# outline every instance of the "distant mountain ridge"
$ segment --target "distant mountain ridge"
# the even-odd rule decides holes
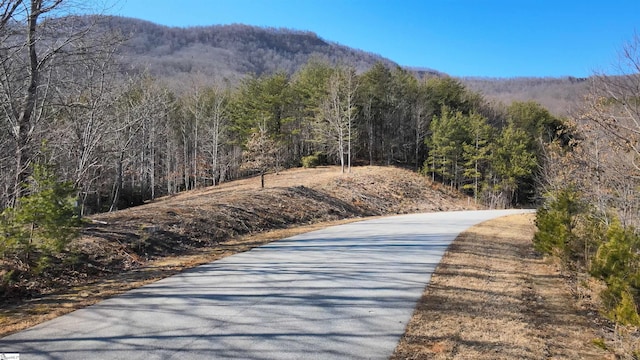
[[[398,66],[396,63],[379,55],[352,48],[322,39],[312,32],[284,29],[255,27],[241,24],[204,26],[181,28],[164,26],[142,20],[113,16],[102,16],[97,22],[97,26],[106,30],[120,32],[127,40],[120,52],[125,63],[131,66],[133,70],[146,71],[155,76],[164,78],[179,77],[185,74],[194,73],[231,79],[236,79],[249,74],[259,75],[282,71],[292,74],[312,58],[324,59],[332,63],[352,64],[359,71],[365,71],[379,61],[389,66]]]
[[[120,51],[126,72],[144,72],[170,83],[179,83],[197,73],[205,81],[216,78],[234,82],[250,74],[260,75],[283,71],[291,75],[313,58],[322,59],[334,64],[347,64],[355,66],[358,72],[364,72],[378,62],[394,68],[399,65],[383,56],[348,47],[321,38],[312,32],[280,28],[266,28],[239,24],[202,26],[182,28],[159,25],[145,20],[114,16],[94,16],[92,20],[100,30],[120,32],[127,40]],[[586,90],[588,82],[581,78],[498,78],[467,77],[458,79],[472,90],[480,92],[488,99],[508,103],[512,101],[537,101],[557,115],[565,115],[579,104]],[[448,75],[437,70],[426,67],[403,67],[418,78]]]
[[[590,83],[588,78],[563,77],[559,78],[548,77],[544,78],[534,77],[500,78],[466,77],[459,80],[470,89],[480,93],[486,97],[507,104],[516,101],[535,101],[541,104],[554,114],[560,116],[565,116],[570,114],[581,106],[585,96],[588,92]]]

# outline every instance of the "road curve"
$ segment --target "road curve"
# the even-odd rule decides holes
[[[19,333],[0,339],[0,353],[20,353],[20,359],[333,359],[388,359],[399,340],[418,300],[447,247],[460,232],[473,225],[499,216],[527,212],[522,210],[472,211],[405,215],[369,220],[332,227],[282,240],[201,266],[44,323]]]

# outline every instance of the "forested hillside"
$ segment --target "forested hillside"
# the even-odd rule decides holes
[[[80,216],[128,208],[163,196],[214,185],[234,179],[305,165],[339,164],[346,173],[355,164],[377,164],[403,166],[419,172],[492,208],[535,203],[536,185],[544,159],[544,145],[556,141],[566,147],[573,138],[569,126],[533,101],[497,105],[453,78],[409,71],[371,55],[330,44],[312,34],[241,26],[174,29],[122,18],[86,16],[47,17],[66,11],[59,2],[33,1],[34,8],[15,6],[22,1],[1,2],[4,15],[0,24],[1,77],[0,168],[0,233],[4,237],[0,254],[17,262],[23,271],[46,268],[51,254],[61,251],[76,236]],[[238,79],[224,79],[215,67],[207,68],[208,62],[194,55],[208,50],[241,55],[246,64],[231,56],[229,64],[247,73]],[[133,61],[136,51],[142,59],[163,61],[171,54],[170,66],[148,63],[149,71],[141,71]],[[179,71],[182,81],[168,81],[173,71]],[[325,49],[325,56],[316,56],[310,49]],[[282,66],[281,58],[291,58],[290,67]],[[27,24],[8,20],[27,19]]]
[[[582,106],[589,91],[589,79],[569,77],[557,78],[507,78],[503,79],[497,78],[466,77],[460,79],[469,89],[479,92],[489,99],[508,104],[514,101],[534,101],[542,105],[556,116],[569,116]]]
[[[121,34],[126,40],[119,50],[123,62],[137,72],[146,72],[155,77],[167,79],[171,82],[184,80],[186,74],[199,74],[204,77],[224,79],[236,81],[248,74],[261,75],[281,72],[292,74],[313,58],[320,59],[332,63],[350,64],[360,72],[365,71],[378,61],[390,66],[394,63],[380,56],[351,48],[322,39],[314,33],[287,29],[257,27],[238,24],[201,27],[177,28],[167,27],[136,19],[108,16],[94,18],[96,31],[114,31]]]
[[[249,74],[259,76],[280,71],[292,75],[312,59],[320,59],[332,64],[350,64],[359,74],[371,68],[378,61],[389,67],[398,66],[394,62],[381,56],[354,49],[320,38],[315,33],[286,29],[262,28],[238,24],[183,28],[171,28],[136,19],[117,17],[99,17],[96,26],[97,30],[102,32],[117,31],[127,40],[119,50],[124,69],[128,72],[146,72],[179,90],[181,81],[189,81],[189,74],[199,74],[208,79],[227,79],[234,83]],[[570,78],[528,78],[496,79],[468,77],[459,79],[466,86],[491,100],[508,104],[514,101],[534,101],[540,103],[556,115],[565,116],[582,101],[586,91],[586,79]],[[420,79],[447,75],[436,70],[427,68],[406,68],[406,70]]]

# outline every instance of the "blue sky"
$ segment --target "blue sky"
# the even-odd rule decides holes
[[[239,23],[252,25],[313,31],[324,39],[384,56],[402,65],[431,68],[456,76],[512,77],[517,76],[567,76],[586,77],[597,71],[609,71],[624,43],[632,40],[635,32],[640,32],[640,0],[510,0],[236,0],[96,0],[111,5],[104,13],[144,19],[164,25],[181,27]]]

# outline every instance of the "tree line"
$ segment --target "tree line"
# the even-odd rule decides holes
[[[323,62],[311,62],[291,76],[282,72],[258,77],[249,75],[238,84],[219,82],[212,85],[195,77],[180,90],[167,88],[161,81],[145,76],[122,78],[106,60],[91,65],[91,78],[78,78],[73,84],[86,83],[86,87],[64,94],[66,103],[43,103],[37,108],[43,118],[28,125],[28,140],[21,142],[8,136],[11,123],[5,121],[3,171],[2,207],[12,206],[21,195],[31,164],[40,163],[54,166],[60,179],[74,183],[82,214],[110,211],[140,204],[161,196],[212,185],[253,174],[299,166],[303,157],[320,153],[330,162],[348,168],[353,164],[380,164],[410,167],[476,197],[477,201],[497,208],[534,202],[536,176],[539,163],[539,142],[556,138],[563,123],[536,103],[517,103],[503,108],[491,107],[479,94],[471,92],[455,79],[444,77],[419,81],[401,68],[389,68],[380,64],[359,75],[350,66],[336,66]],[[256,161],[259,153],[268,155]],[[85,75],[75,71],[76,78]]]
[[[311,155],[349,171],[353,164],[380,164],[410,167],[473,196],[479,202],[498,208],[533,202],[535,197],[535,184],[542,159],[543,145],[566,136],[564,123],[536,103],[519,102],[506,106],[492,104],[451,77],[418,78],[407,70],[379,63],[359,73],[355,66],[313,59],[292,74],[281,72],[247,76],[235,83],[194,74],[176,87],[171,87],[147,74],[127,73],[117,55],[122,38],[96,29],[95,17],[71,16],[61,0],[0,0],[0,107],[3,116],[0,125],[0,205],[4,255],[18,248],[31,249],[37,232],[57,223],[66,228],[70,205],[78,216],[135,206],[158,197],[279,169],[298,166]],[[43,208],[40,219],[22,216],[19,210],[30,204],[43,204],[57,197],[57,206]]]

